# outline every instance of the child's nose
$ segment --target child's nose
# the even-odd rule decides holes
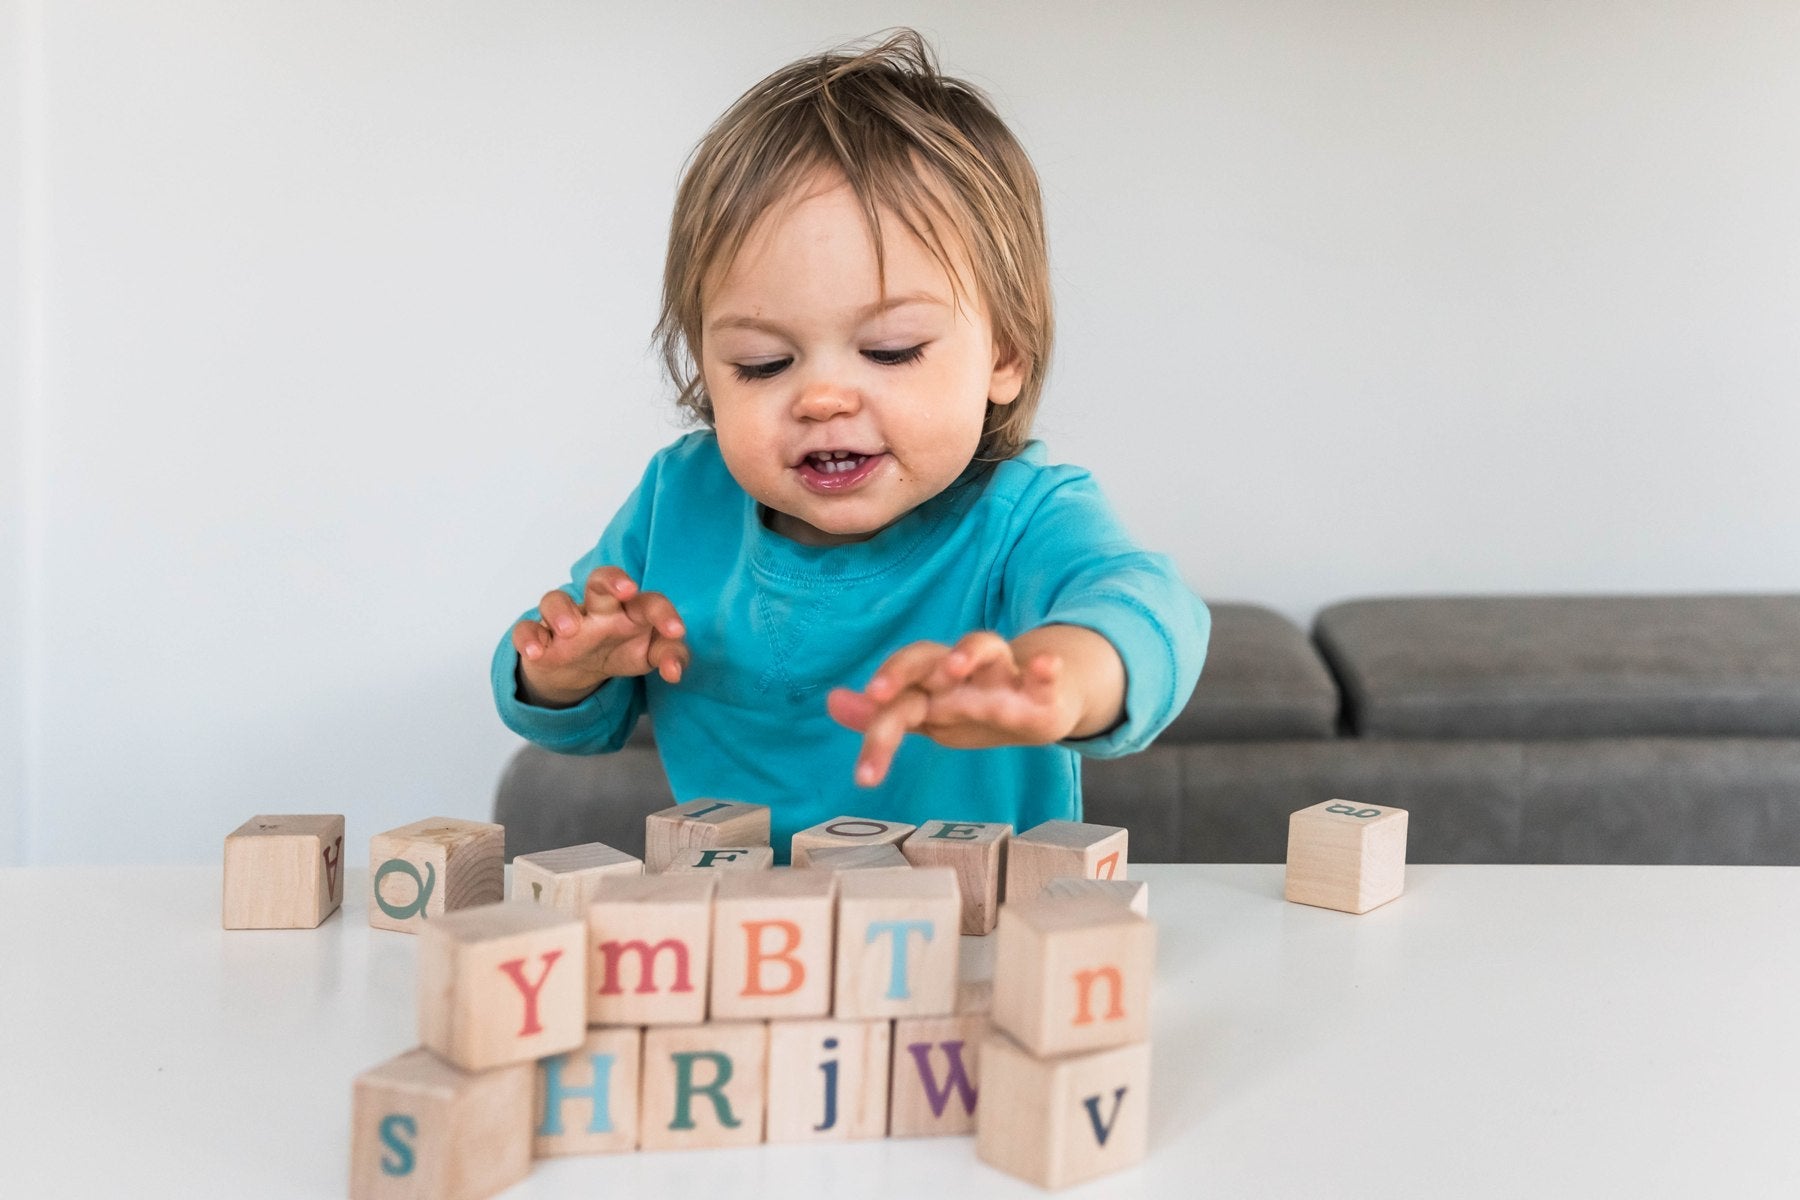
[[[812,380],[802,387],[795,401],[795,415],[801,419],[821,420],[844,413],[854,412],[861,404],[856,388],[848,384],[826,380]]]

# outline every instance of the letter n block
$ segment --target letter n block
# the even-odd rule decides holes
[[[995,937],[997,948],[992,1001],[992,1022],[1040,1057],[1146,1040],[1149,1035],[1149,1003],[1154,965],[1154,925],[1108,897],[1070,900],[1013,901],[1003,905]]]
[[[1360,915],[1399,896],[1403,892],[1408,818],[1407,810],[1367,806],[1334,799],[1290,815],[1285,890],[1287,900]]]
[[[1004,896],[1008,901],[1036,899],[1047,880],[1061,876],[1110,880],[1127,878],[1128,830],[1121,828],[1053,819],[1015,836],[1008,847]]]
[[[222,923],[225,929],[315,928],[340,906],[343,890],[343,845],[345,818],[340,814],[254,816],[226,838],[224,848]]]
[[[720,875],[700,871],[638,876],[614,875],[603,880],[588,913],[588,1023],[592,1025],[677,1025],[698,1023],[706,1019],[711,946],[712,898]]]
[[[374,836],[370,842],[371,882],[369,921],[371,927],[416,933],[425,922],[457,909],[502,901],[504,897],[504,828],[496,824],[440,817],[423,820]]]
[[[513,894],[585,921],[588,909],[602,879],[611,874],[643,875],[643,860],[595,841],[581,845],[515,856],[513,863]]]
[[[792,835],[790,846],[790,860],[794,867],[808,866],[812,850],[860,847],[886,844],[898,847],[915,829],[913,825],[851,816],[840,816]]]
[[[980,1116],[976,1136],[976,1155],[994,1167],[1046,1189],[1059,1189],[1133,1166],[1144,1158],[1147,1149],[1150,1046],[1145,1042],[1047,1059],[1034,1057],[1003,1033],[995,1031],[981,1045]]]
[[[733,1020],[826,1016],[831,1010],[836,878],[828,872],[786,869],[719,874],[713,907],[711,988],[711,1015],[714,1019]]]
[[[354,1081],[350,1189],[351,1200],[475,1200],[492,1195],[527,1177],[532,1163],[532,1064],[525,1063],[480,1073],[465,1072],[442,1061],[425,1049],[415,1049],[361,1073]]]
[[[585,1034],[586,923],[520,900],[460,910],[428,923],[420,930],[418,1006],[423,1046],[465,1070],[478,1071],[564,1052],[580,1044]]]
[[[664,870],[672,872],[701,870],[720,871],[753,871],[768,870],[773,867],[774,849],[768,845],[740,847],[690,847],[677,853]]]
[[[770,809],[766,806],[716,799],[698,799],[650,814],[646,819],[645,871],[655,873],[666,871],[677,855],[688,849],[768,845],[770,840]]]
[[[891,1023],[884,1020],[861,1022],[809,1021],[774,1021],[769,1024],[766,1140],[771,1143],[836,1141],[885,1137],[887,1132]]]
[[[889,1137],[950,1136],[972,1133],[977,1123],[980,1046],[990,1030],[987,986],[970,987],[966,980],[959,992],[957,1013],[951,1016],[897,1019],[893,1024],[892,1078],[889,1113]]]
[[[640,1146],[645,1150],[686,1149],[759,1144],[763,1138],[768,1025],[762,1022],[714,1022],[701,1025],[656,1027],[645,1030]]]
[[[901,846],[906,858],[916,866],[949,866],[956,870],[963,897],[962,934],[985,935],[992,932],[997,919],[1002,875],[1012,831],[1011,825],[988,823],[964,823],[935,820],[922,824]]]
[[[960,951],[961,896],[952,868],[924,868],[902,871],[853,871],[836,875],[839,891],[836,949],[834,1015],[843,1020],[949,1014],[955,1009]]]
[[[636,1027],[604,1027],[589,1030],[582,1045],[564,1054],[546,1057],[538,1061],[533,1156],[540,1158],[569,1155],[626,1152],[637,1149],[640,1119],[639,1100],[643,1031]]]

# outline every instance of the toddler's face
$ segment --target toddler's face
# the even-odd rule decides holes
[[[840,177],[820,177],[762,216],[724,276],[704,294],[701,364],[722,456],[737,482],[769,509],[769,527],[799,542],[824,545],[865,540],[948,487],[970,463],[981,437],[987,402],[1012,403],[1023,382],[1022,365],[997,362],[989,318],[977,297],[959,239],[944,235],[967,294],[955,312],[950,282],[929,249],[891,212],[882,217],[888,295],[878,296],[875,250],[853,191]]]

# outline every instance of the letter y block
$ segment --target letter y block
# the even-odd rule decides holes
[[[463,1070],[479,1071],[565,1052],[580,1044],[585,1034],[586,923],[521,900],[475,907],[444,915],[421,928],[418,967],[418,1002],[421,1043]]]

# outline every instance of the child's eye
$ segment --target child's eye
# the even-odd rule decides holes
[[[769,379],[780,373],[791,360],[785,358],[757,364],[732,364],[738,380],[745,382],[755,382]],[[922,358],[924,343],[910,348],[899,350],[873,350],[863,352],[873,361],[884,366],[902,366]]]

